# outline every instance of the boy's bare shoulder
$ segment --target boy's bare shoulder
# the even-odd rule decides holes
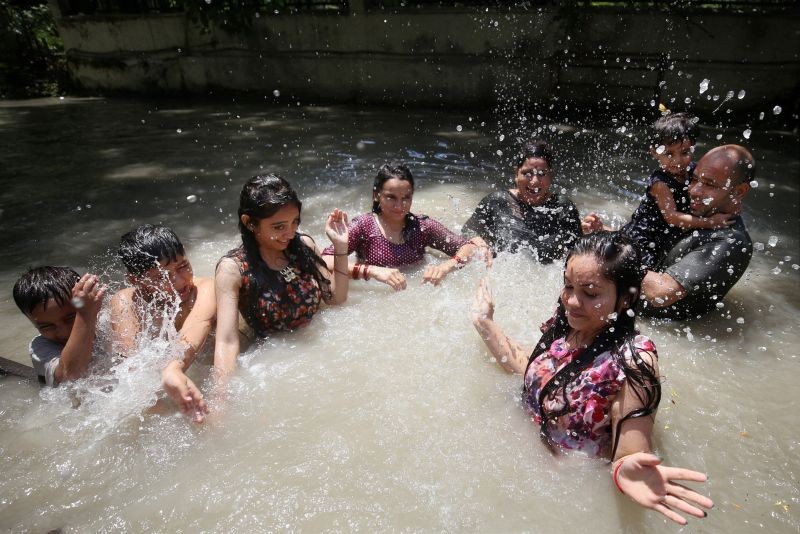
[[[129,305],[133,303],[134,291],[136,290],[132,287],[126,287],[116,292],[111,298],[111,302],[112,306],[120,306]]]

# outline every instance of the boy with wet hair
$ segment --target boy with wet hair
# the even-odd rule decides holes
[[[202,422],[207,411],[207,406],[200,391],[185,373],[204,344],[216,319],[216,307],[213,278],[195,278],[183,245],[173,230],[164,226],[145,224],[123,235],[120,242],[119,255],[127,271],[127,280],[131,286],[117,292],[111,299],[111,317],[115,351],[129,357],[135,353],[137,342],[150,319],[158,329],[165,320],[172,320],[184,346],[183,357],[172,361],[162,370],[162,385],[165,391],[178,405],[182,412],[190,414],[196,422]]]
[[[41,383],[53,387],[67,381],[83,377],[86,373],[92,358],[92,351],[95,339],[97,318],[107,287],[100,284],[97,276],[89,274],[81,276],[72,269],[65,267],[41,266],[29,270],[18,279],[13,288],[13,298],[18,307],[40,333],[31,341],[29,349],[34,369]]]
[[[721,213],[706,217],[699,217],[691,214],[688,190],[689,181],[695,166],[692,160],[698,131],[698,118],[688,113],[683,112],[673,113],[669,112],[655,121],[649,141],[649,153],[660,166],[650,174],[645,194],[629,222],[619,230],[632,240],[639,248],[643,269],[653,269],[657,267],[674,244],[685,235],[686,230],[701,229],[718,229],[727,227],[734,221],[730,215]],[[603,229],[595,213],[584,218],[583,227],[585,233]]]

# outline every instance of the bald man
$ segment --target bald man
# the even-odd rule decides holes
[[[694,216],[707,217],[719,213],[734,214],[734,222],[728,228],[713,230],[694,230],[677,242],[669,252],[657,271],[649,271],[642,282],[642,293],[646,301],[643,311],[645,315],[678,319],[695,318],[713,310],[744,273],[752,256],[752,242],[741,218],[742,202],[750,189],[750,182],[755,178],[755,162],[749,151],[739,145],[724,145],[711,150],[698,161],[689,185],[690,209]]]

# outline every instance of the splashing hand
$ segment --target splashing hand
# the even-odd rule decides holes
[[[430,283],[437,287],[440,284],[451,270],[445,264],[450,262],[446,262],[442,264],[432,265],[427,266],[423,274],[423,283]]]
[[[108,287],[99,283],[99,278],[95,275],[86,273],[75,284],[72,289],[72,301],[78,314],[82,315],[84,319],[95,320],[100,310]]]
[[[370,276],[375,279],[390,286],[396,291],[398,291],[406,289],[406,278],[397,268],[390,268],[371,266],[370,269]]]
[[[652,454],[639,452],[621,458],[622,465],[618,467],[617,481],[622,491],[634,501],[643,506],[657,511],[678,524],[685,525],[687,521],[678,512],[700,518],[706,517],[706,512],[700,508],[711,509],[714,501],[674,481],[683,480],[702,482],[706,481],[706,475],[699,472],[681,468],[662,466],[659,458]]]
[[[581,222],[581,226],[582,232],[586,235],[601,231],[605,228],[602,220],[595,212],[591,212],[589,215],[585,216]]]
[[[487,280],[484,276],[481,280],[477,291],[473,300],[471,311],[471,315],[473,323],[483,320],[493,320],[494,306],[493,296]]]
[[[194,383],[177,366],[175,361],[162,371],[162,387],[167,394],[178,406],[181,412],[185,415],[190,416],[195,423],[202,423],[208,413],[208,408],[202,394]]]
[[[331,212],[327,220],[325,228],[326,235],[334,246],[334,251],[347,251],[349,234],[348,229],[348,217],[346,213],[337,208]]]

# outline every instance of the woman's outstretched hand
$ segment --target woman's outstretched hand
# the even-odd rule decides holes
[[[388,285],[396,291],[405,290],[407,285],[405,275],[396,268],[391,268],[375,266],[370,266],[370,276],[376,280]]]
[[[492,293],[486,278],[484,276],[480,282],[479,287],[474,297],[471,312],[472,323],[477,325],[481,320],[492,320],[494,311],[494,302]]]
[[[325,228],[326,235],[334,246],[335,251],[342,249],[346,251],[348,246],[348,218],[346,213],[337,208],[332,211],[327,220]]]
[[[623,457],[615,463],[616,481],[623,492],[634,501],[644,507],[654,509],[678,524],[685,525],[686,520],[681,513],[704,519],[707,514],[702,508],[711,509],[714,501],[676,482],[684,481],[705,482],[706,475],[699,472],[681,468],[662,466],[659,458],[653,454],[640,452]]]

